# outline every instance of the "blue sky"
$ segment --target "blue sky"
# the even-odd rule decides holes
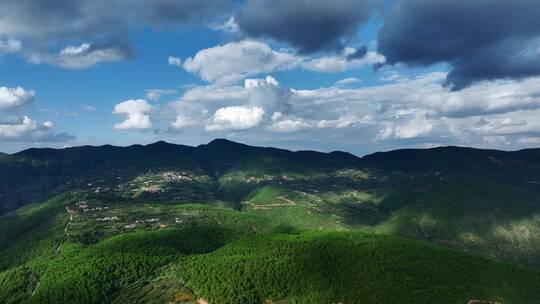
[[[379,1],[341,0],[330,3],[322,0],[276,1],[254,0],[241,1],[211,0],[204,4],[193,1],[117,1],[117,7],[109,7],[106,1],[46,2],[39,17],[30,4],[11,0],[0,0],[6,14],[0,16],[0,151],[11,153],[25,148],[112,144],[118,145],[145,144],[159,140],[192,145],[202,144],[219,137],[256,145],[275,146],[294,149],[343,150],[359,154],[399,148],[458,145],[511,150],[540,145],[540,28],[537,5],[524,1],[511,6],[491,1],[480,1],[470,4],[466,1]],[[495,20],[498,24],[486,24],[484,20]]]

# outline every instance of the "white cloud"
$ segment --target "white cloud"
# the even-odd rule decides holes
[[[397,83],[355,89],[327,88],[315,90],[296,90],[291,102],[296,105],[306,105],[298,109],[294,109],[312,117],[318,117],[317,112],[331,114],[334,109],[343,109],[353,123],[346,127],[360,128],[367,132],[365,142],[373,141],[409,140],[416,142],[475,144],[482,142],[491,146],[503,143],[499,136],[504,136],[507,141],[517,140],[521,136],[530,136],[530,134],[540,134],[540,107],[539,98],[540,78],[532,78],[521,81],[489,82],[476,85],[458,92],[451,92],[442,87],[441,83],[445,78],[445,73],[432,73],[409,79],[402,79]],[[318,122],[321,127],[338,127],[327,122],[332,120],[325,119]],[[318,110],[306,108],[310,104]]]
[[[240,106],[232,106],[218,109],[214,114],[210,124],[206,125],[206,130],[211,131],[243,130],[249,129],[259,125],[265,112],[262,107]]]
[[[353,115],[349,114],[345,114],[336,119],[327,120],[325,119],[318,121],[317,126],[320,128],[335,128],[339,129],[353,126],[357,124],[367,124],[371,123],[371,116],[367,115],[362,117],[357,117]]]
[[[371,65],[384,62],[384,56],[372,51],[368,51],[364,57],[350,60],[347,56],[357,51],[351,48],[346,48],[342,54],[332,55],[326,56],[305,61],[301,66],[305,69],[319,72],[330,73],[336,73]]]
[[[265,109],[268,113],[276,111],[287,111],[291,106],[288,101],[291,96],[291,89],[281,87],[278,81],[274,77],[268,76],[264,79],[246,79],[244,83],[244,89],[247,93],[248,97],[247,101],[250,105],[259,106]]]
[[[26,90],[20,87],[12,88],[4,87],[0,87],[0,111],[9,111],[17,109],[32,102],[35,96],[35,91],[31,90]]]
[[[182,67],[182,62],[181,58],[172,56],[169,56],[168,59],[168,64],[174,66]]]
[[[533,110],[521,110],[513,112],[489,115],[483,124],[476,124],[472,129],[476,134],[483,135],[499,135],[503,136],[516,135],[528,136],[535,135],[540,135],[540,120],[537,118],[540,117],[540,109]]]
[[[410,121],[403,125],[395,127],[395,138],[406,139],[411,139],[420,137],[425,136],[429,136],[434,127],[433,123],[428,120],[419,119],[415,119]]]
[[[146,100],[142,99],[137,99],[135,100],[127,100],[116,105],[113,114],[116,114],[125,116],[125,120],[121,122],[114,125],[114,128],[118,130],[131,130],[135,129],[142,130],[151,128],[152,124],[149,113],[151,112],[153,108]]]
[[[167,89],[149,89],[144,92],[146,93],[145,95],[146,99],[154,101],[160,100],[164,95],[169,95],[179,93],[175,90]]]
[[[32,119],[27,116],[23,116],[21,119],[17,119],[7,122],[0,122],[0,138],[2,141],[37,142],[50,142],[67,141],[75,138],[74,137],[65,133],[57,133],[52,122],[48,121],[41,123]]]
[[[233,15],[227,21],[221,24],[212,24],[210,27],[211,29],[228,33],[238,33],[239,31],[239,27]]]
[[[197,120],[183,114],[178,114],[176,117],[176,119],[172,124],[171,126],[175,129],[182,129],[188,127],[197,125]]]
[[[9,38],[5,39],[0,38],[0,56],[7,54],[13,54],[18,52],[22,50],[22,45],[21,41]]]
[[[390,82],[395,82],[406,81],[407,79],[407,77],[406,77],[397,71],[393,70],[381,70],[379,74],[380,74],[380,77],[379,77],[381,81]]]
[[[486,143],[491,144],[509,144],[509,143],[506,138],[507,137],[501,136],[485,136],[481,139]]]
[[[41,124],[31,119],[27,116],[25,116],[18,122],[14,123],[10,123],[0,124],[0,138],[18,138],[24,135],[34,131],[41,130],[47,130],[53,128],[52,123],[48,122]]]
[[[452,144],[494,148],[523,147],[534,146],[540,136],[540,77],[517,81],[502,81],[481,83],[456,92],[449,91],[441,85],[447,73],[435,72],[416,76],[400,75],[399,81],[364,87],[352,88],[338,86],[308,90],[284,88],[275,78],[246,79],[243,85],[211,85],[196,87],[189,90],[172,106],[177,112],[170,123],[172,129],[184,129],[199,132],[204,127],[207,131],[246,130],[250,132],[233,132],[238,139],[250,136],[254,138],[289,138],[306,142],[318,142],[323,138],[336,146],[355,143],[369,151],[399,147],[427,147]]]
[[[296,55],[286,50],[273,50],[267,43],[251,40],[244,40],[201,50],[195,56],[187,58],[183,63],[184,70],[196,74],[206,81],[219,83],[223,85],[228,85],[249,77],[261,74],[300,68],[317,72],[332,73],[338,73],[353,69],[361,68],[384,62],[384,56],[372,51],[367,51],[363,57],[354,57],[358,50],[350,47],[345,48],[341,53],[320,57],[304,56]],[[169,65],[174,58],[175,66],[181,63],[180,59],[175,57],[169,57]]]
[[[344,86],[352,84],[359,83],[361,82],[361,80],[355,77],[350,77],[352,78],[347,78],[340,80],[336,82],[335,83],[336,86]]]
[[[518,143],[528,145],[532,145],[536,146],[540,145],[540,136],[536,137],[533,137],[528,136],[517,139],[517,141]]]
[[[185,70],[191,73],[199,75],[202,79],[210,82],[233,83],[247,77],[263,73],[291,69],[298,65],[301,59],[291,53],[284,51],[274,51],[267,44],[260,42],[248,40],[230,43],[206,49],[199,51],[195,56],[186,59],[183,66]]]
[[[176,110],[178,116],[176,120],[171,126],[174,130],[196,125],[215,126],[213,114],[222,108],[241,106],[246,106],[251,109],[260,108],[265,113],[271,114],[277,111],[287,111],[291,106],[288,102],[292,93],[290,89],[281,87],[275,78],[269,76],[263,79],[246,79],[243,86],[236,85],[230,86],[223,86],[213,85],[198,87],[189,90],[182,96],[180,100],[171,104]]]
[[[540,108],[540,78],[530,78],[521,82],[513,81],[502,81],[483,83],[458,92],[451,92],[441,89],[436,90],[435,95],[426,95],[422,97],[417,92],[413,97],[417,102],[424,101],[423,103],[426,107],[430,107],[442,115],[450,117],[462,117],[485,114],[505,113],[520,109],[535,109]]]
[[[46,63],[72,69],[80,69],[90,67],[100,63],[120,61],[126,59],[130,56],[129,51],[115,46],[103,46],[93,45],[89,43],[84,43],[79,46],[69,46],[63,49],[57,54],[43,54],[37,53],[30,56],[30,61],[36,64]]]
[[[286,133],[301,131],[302,130],[312,128],[312,124],[308,122],[301,118],[296,117],[292,116],[285,116],[279,112],[275,112],[271,119],[272,123],[269,127],[270,130],[275,132]]]

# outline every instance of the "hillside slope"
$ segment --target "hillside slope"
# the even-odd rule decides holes
[[[192,303],[201,298],[213,304],[232,303],[264,303],[267,299],[277,303],[358,303],[358,298],[364,303],[463,303],[472,299],[495,300],[505,303],[533,303],[540,299],[540,273],[518,266],[494,261],[453,250],[408,239],[363,232],[332,232],[317,230],[302,231],[283,224],[280,220],[225,208],[188,204],[173,205],[123,199],[84,193],[67,193],[42,204],[30,205],[0,218],[1,228],[7,228],[0,236],[2,263],[0,271],[0,303],[151,303]],[[101,206],[101,210],[72,213],[71,220],[66,209],[73,210],[82,201],[94,210]],[[118,217],[117,221],[99,222],[107,213]],[[92,231],[93,239],[81,237]],[[136,228],[127,228],[131,223],[138,223]]]
[[[440,182],[428,191],[412,193],[408,197],[405,205],[393,212],[389,218],[377,226],[376,230],[383,233],[400,235],[427,240],[468,251],[496,258],[536,265],[540,268],[540,199],[512,186],[497,183],[480,178],[464,177],[447,179]]]
[[[335,233],[307,232],[294,235],[274,235],[232,243],[210,254],[189,256],[172,268],[172,276],[184,281],[200,296],[212,303],[414,303],[465,303],[474,299],[497,301],[504,303],[533,303],[540,300],[540,276],[534,272],[504,264],[497,263],[439,247],[402,239],[361,233]]]

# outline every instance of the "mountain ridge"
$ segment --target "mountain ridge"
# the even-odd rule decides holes
[[[344,153],[361,159],[370,156],[390,153],[405,152],[432,151],[449,150],[472,151],[479,151],[487,153],[498,153],[502,154],[509,153],[518,153],[533,152],[540,153],[540,147],[536,148],[527,148],[515,150],[508,150],[488,149],[464,146],[459,146],[453,145],[432,147],[428,148],[403,148],[380,151],[370,153],[360,156],[350,152],[341,150],[336,150],[325,152],[307,149],[293,150],[268,146],[259,146],[246,144],[222,138],[217,138],[207,143],[194,146],[167,142],[168,141],[161,140],[151,143],[145,145],[141,144],[136,144],[125,146],[118,146],[109,144],[99,145],[86,145],[58,148],[36,148],[34,147],[11,153],[0,152],[0,156],[4,155],[9,155],[13,156],[20,155],[25,155],[30,152],[35,151],[54,151],[69,150],[79,148],[123,148],[144,147],[161,146],[166,145],[189,148],[196,148],[225,143],[234,144],[246,147],[266,149],[273,149],[293,152],[312,152],[325,154]]]
[[[252,146],[224,139],[216,139],[208,143],[196,146],[179,145],[160,141],[146,145],[134,145],[123,147],[109,145],[95,146],[80,146],[57,149],[49,148],[33,148],[0,157],[0,188],[4,193],[0,195],[0,214],[26,204],[48,198],[61,192],[83,186],[103,177],[113,183],[115,179],[130,179],[149,170],[160,168],[174,168],[184,170],[196,170],[204,172],[216,180],[232,170],[248,170],[260,172],[303,172],[333,168],[371,169],[390,173],[399,171],[414,174],[432,172],[488,176],[518,184],[529,182],[526,186],[535,192],[534,183],[540,181],[540,149],[529,149],[510,152],[506,151],[477,149],[452,146],[426,149],[403,149],[385,152],[378,152],[360,157],[347,152],[335,151],[327,153],[309,150],[292,151],[278,148]],[[525,176],[531,180],[525,181]]]

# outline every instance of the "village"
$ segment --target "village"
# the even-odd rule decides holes
[[[101,201],[91,200],[79,200],[73,204],[66,206],[66,210],[70,217],[70,220],[64,229],[67,236],[75,237],[86,234],[90,231],[94,231],[108,236],[124,232],[133,231],[137,229],[159,229],[184,225],[192,223],[200,216],[200,211],[195,210],[191,211],[180,210],[176,212],[163,206],[151,206],[147,204],[125,204],[108,206]]]

